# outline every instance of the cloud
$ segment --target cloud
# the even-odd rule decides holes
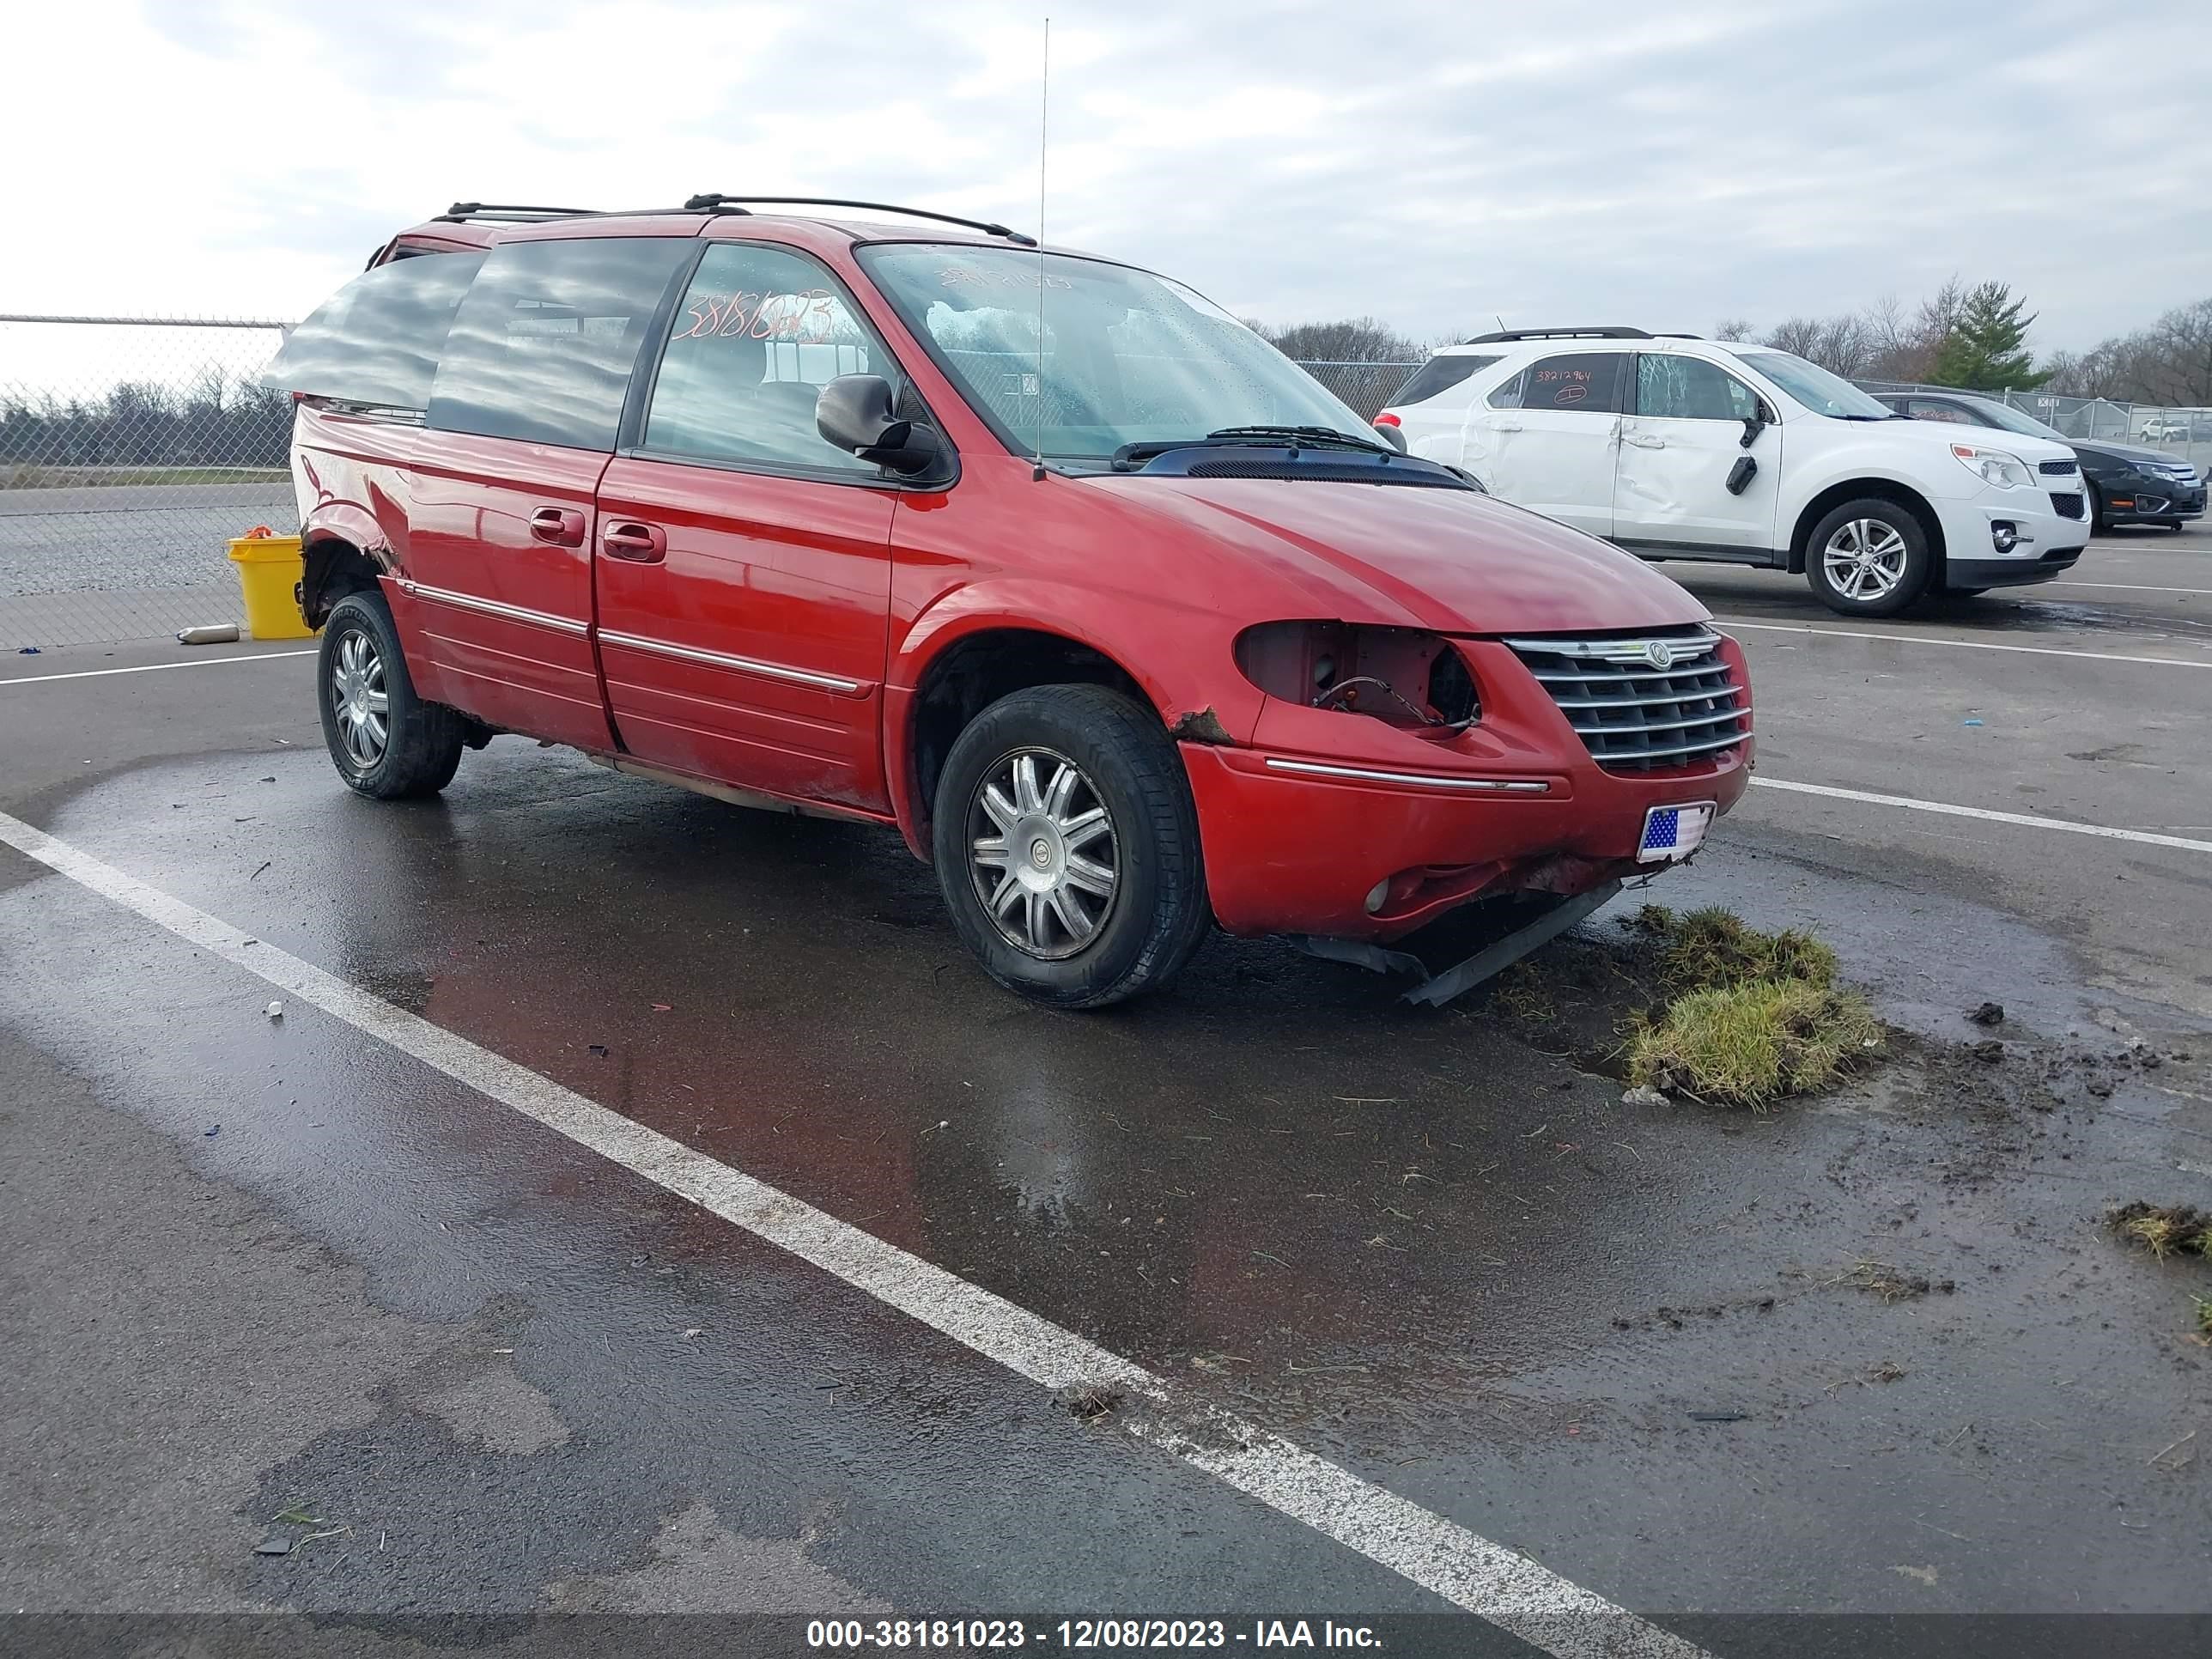
[[[16,309],[301,315],[359,266],[374,244],[458,197],[642,207],[705,189],[863,196],[1035,223],[1040,13],[1054,11],[1049,234],[1182,276],[1240,314],[1282,322],[1370,313],[1426,338],[1491,323],[1620,322],[1677,329],[1846,308],[1893,290],[1909,300],[1954,273],[2008,279],[2041,312],[2039,345],[2081,347],[2212,289],[2212,125],[2202,118],[2212,15],[2199,0],[2149,0],[2112,18],[2058,3],[1821,0],[1778,7],[1570,0],[1541,7],[1040,1],[1035,8],[946,0],[926,7],[584,0],[392,0],[371,7],[76,0],[16,19],[0,79],[0,129],[21,234],[0,248],[0,304]]]

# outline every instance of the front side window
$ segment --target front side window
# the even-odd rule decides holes
[[[797,252],[762,245],[727,242],[708,248],[676,312],[642,438],[646,450],[678,456],[840,471],[875,477],[881,469],[823,440],[816,428],[815,406],[821,387],[841,374],[872,374],[898,383],[898,373],[878,339],[823,268]]]
[[[291,332],[261,379],[264,386],[369,407],[410,410],[426,409],[451,324],[485,257],[481,252],[418,255],[377,267],[353,279]]]
[[[1253,331],[1191,290],[1147,272],[1095,260],[985,246],[885,243],[860,251],[864,268],[972,406],[1012,451],[1079,465],[1105,464],[1122,444],[1200,438],[1225,428],[1257,425],[1319,427],[1371,441],[1370,425]]]
[[[427,422],[434,428],[581,448],[612,450],[633,370],[672,276],[697,245],[688,239],[611,237],[512,242],[493,249],[455,316],[431,392]]]
[[[1625,354],[1613,352],[1562,354],[1537,361],[1526,371],[1520,406],[1529,410],[1567,410],[1610,414],[1618,410],[1617,397]]]
[[[1749,421],[1758,417],[1758,399],[1749,388],[1711,363],[1692,356],[1648,352],[1638,355],[1636,409],[1638,416],[1658,418]]]

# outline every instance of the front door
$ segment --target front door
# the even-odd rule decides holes
[[[1748,447],[1742,441],[1760,412],[1759,398],[1751,388],[1711,362],[1685,355],[1649,352],[1638,354],[1633,392],[1622,422],[1613,500],[1613,538],[1628,548],[1760,551],[1772,548],[1784,434],[1779,425],[1762,424]],[[1747,456],[1754,463],[1746,478],[1738,465]],[[1730,490],[1732,476],[1741,487]]]
[[[1563,353],[1540,360],[1494,390],[1469,426],[1468,465],[1492,494],[1601,537],[1612,533],[1620,385],[1627,355],[1615,351]]]
[[[709,247],[677,309],[637,447],[613,460],[599,483],[593,555],[599,658],[622,746],[635,757],[693,775],[793,799],[888,812],[879,727],[889,617],[891,521],[897,492],[878,470],[820,438],[813,412],[819,387],[841,374],[899,374],[881,343],[826,268],[790,248],[726,240]]]
[[[496,726],[596,750],[612,747],[592,643],[591,525],[595,489],[611,453],[630,379],[678,268],[696,247],[690,239],[600,238],[509,242],[489,253],[455,316],[434,381],[425,422],[441,436],[422,447],[427,463],[410,475],[409,549],[396,586],[441,697]]]

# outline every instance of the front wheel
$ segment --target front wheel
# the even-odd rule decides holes
[[[2095,484],[2085,482],[2087,511],[2092,536],[2108,534],[2111,526],[2107,519],[2102,494]]]
[[[359,793],[382,799],[428,797],[440,792],[455,775],[464,743],[462,722],[455,710],[417,697],[388,608],[380,593],[349,593],[333,607],[324,627],[318,665],[321,721],[331,757],[346,784]]]
[[[1805,573],[1814,594],[1832,611],[1850,617],[1888,617],[1905,610],[1928,592],[1932,576],[1932,556],[1926,534],[1916,515],[1894,501],[1881,498],[1864,498],[1842,503],[1814,526],[1808,546]]]
[[[1124,694],[1096,685],[1070,684],[1024,689],[989,705],[961,734],[947,757],[933,803],[933,853],[941,890],[960,936],[998,983],[1042,1004],[1073,1009],[1103,1007],[1164,983],[1179,970],[1201,939],[1209,915],[1194,807],[1180,756],[1153,713]]]

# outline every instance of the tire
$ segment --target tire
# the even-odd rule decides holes
[[[464,744],[463,718],[451,708],[417,698],[387,605],[380,593],[362,591],[344,596],[331,611],[323,631],[317,670],[318,698],[327,749],[343,780],[356,793],[379,799],[418,799],[435,795],[455,776]]]
[[[2107,518],[2101,492],[2094,483],[2085,480],[2085,489],[2087,497],[2087,512],[2092,536],[2109,534],[2111,526]]]
[[[1892,500],[1868,497],[1841,503],[1815,525],[1807,544],[1804,571],[1815,595],[1832,611],[1852,617],[1888,617],[1904,611],[1930,589],[1934,559],[1924,532],[1916,514]],[[1844,591],[1863,538],[1871,560],[1863,567],[1859,593]],[[1842,562],[1836,573],[1828,568],[1831,556]]]
[[[997,983],[1042,1004],[1067,1009],[1100,1008],[1167,983],[1201,941],[1209,917],[1196,813],[1180,755],[1151,710],[1121,692],[1088,684],[1060,684],[1017,690],[987,707],[960,734],[947,757],[934,799],[933,852],[941,890],[960,937]]]

